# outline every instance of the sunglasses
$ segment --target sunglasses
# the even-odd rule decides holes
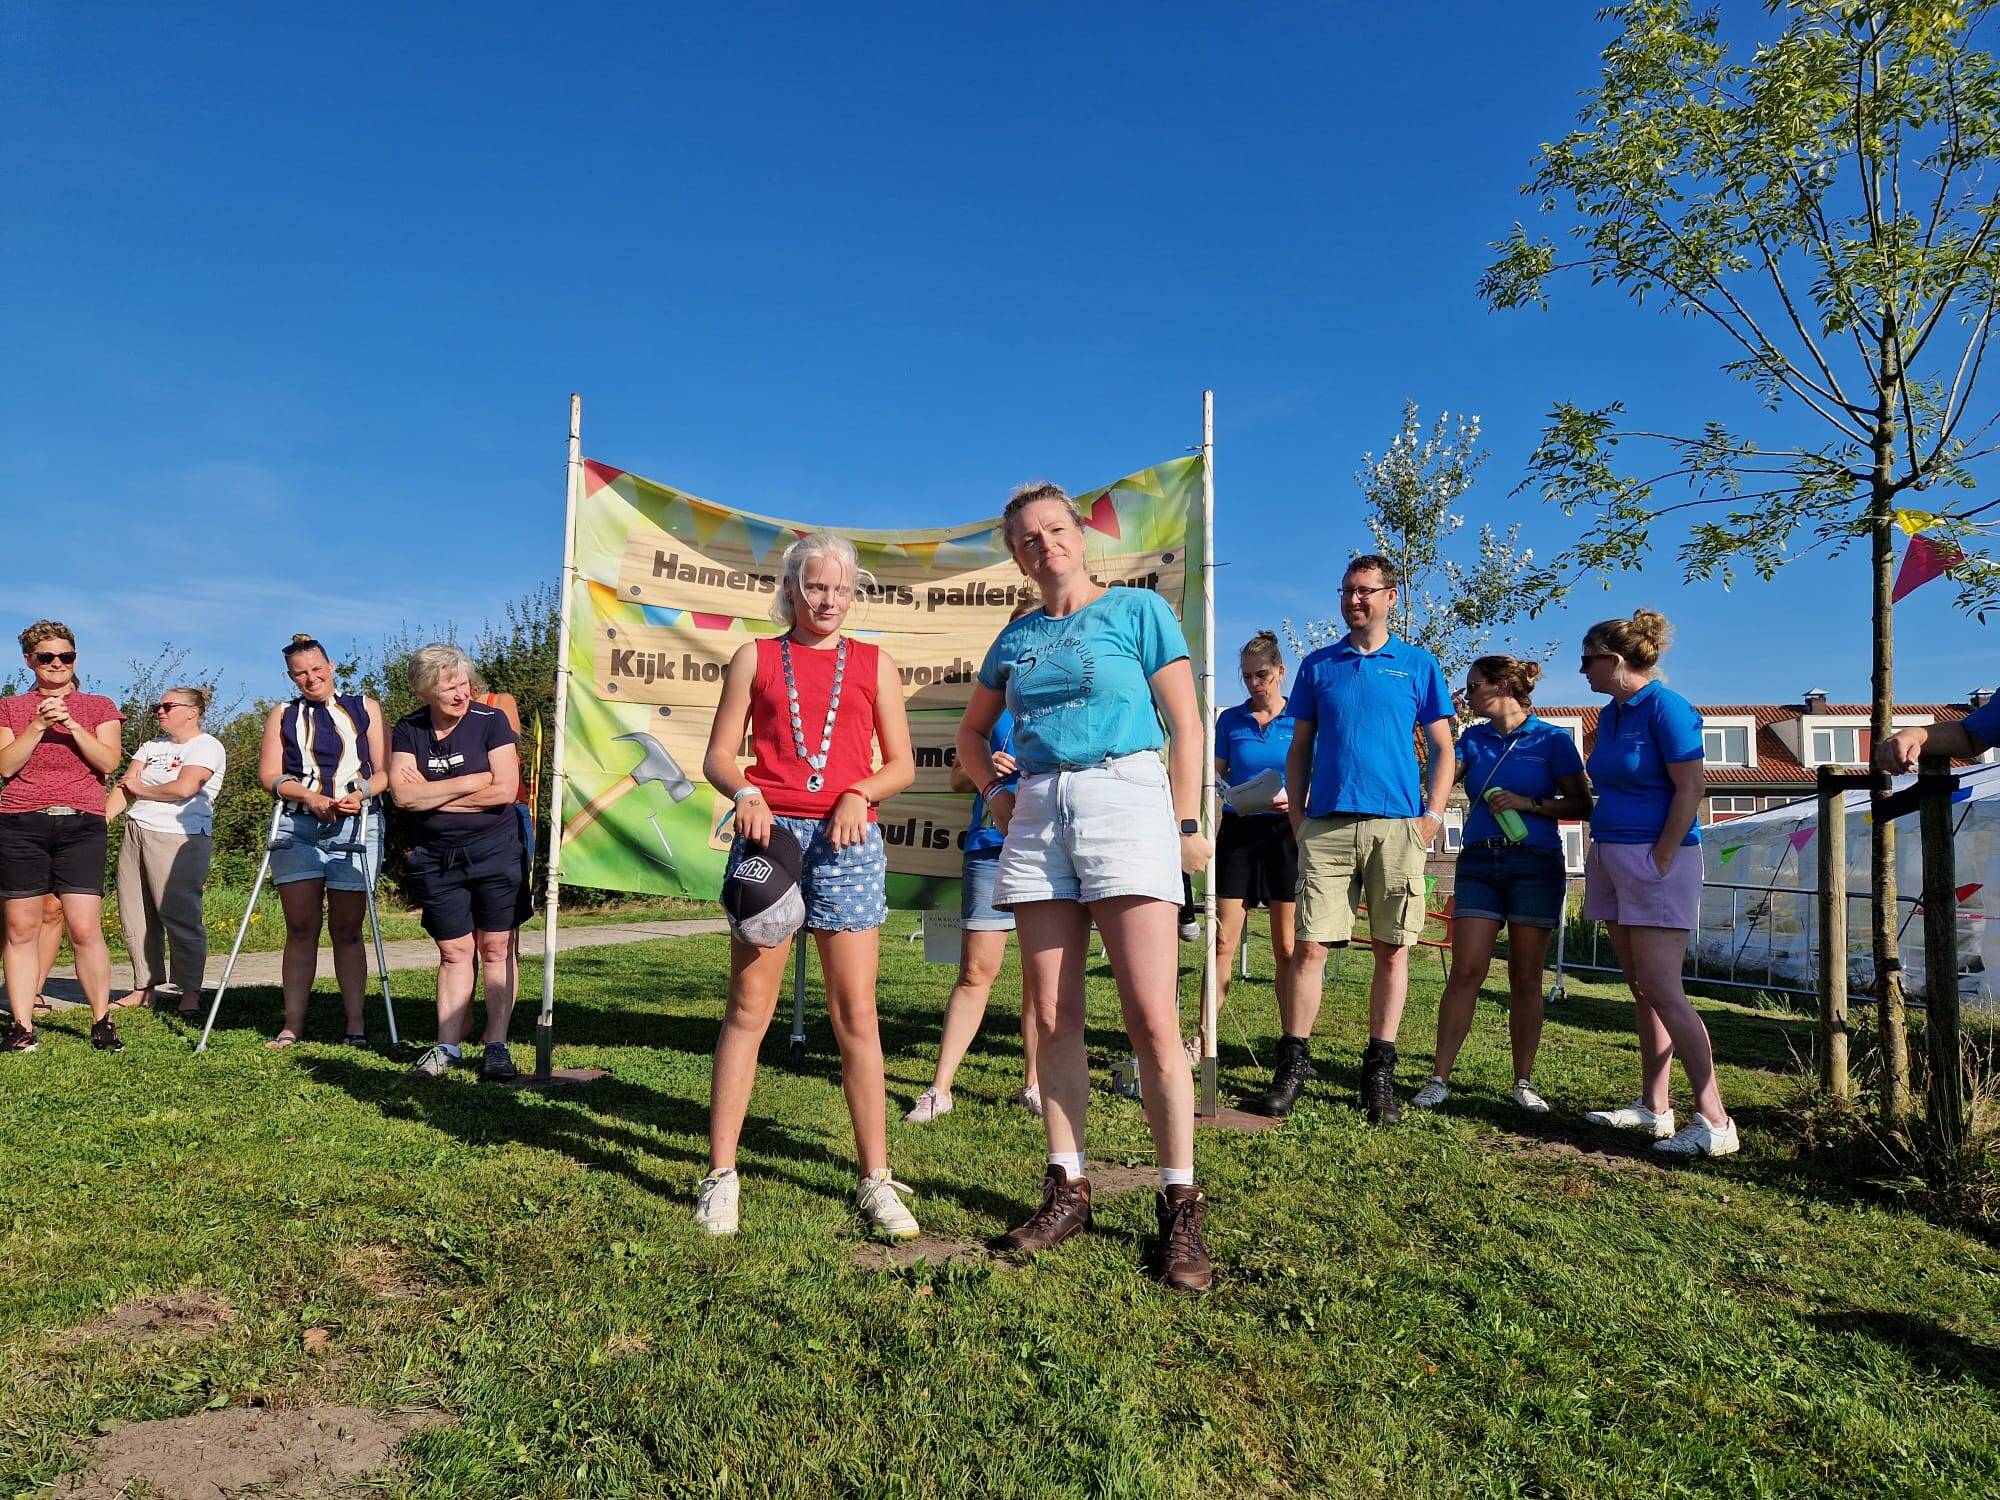
[[[39,665],[46,666],[56,664],[73,665],[77,658],[77,653],[73,650],[65,652],[42,651],[33,653],[33,661]]]
[[[1581,658],[1581,670],[1588,671],[1592,664],[1597,661],[1616,661],[1619,657],[1614,653],[1584,653]]]
[[[194,705],[187,703],[167,701],[162,701],[153,706],[155,712],[163,714],[171,709],[193,707]]]

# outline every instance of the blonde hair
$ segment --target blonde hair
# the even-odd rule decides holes
[[[1480,656],[1470,665],[1481,677],[1524,706],[1531,704],[1533,691],[1543,671],[1541,664],[1504,654]]]
[[[1284,663],[1277,636],[1269,630],[1258,631],[1240,650],[1241,663],[1247,664],[1253,661],[1259,665],[1267,665],[1283,671]]]
[[[1010,623],[1020,620],[1041,607],[1041,601],[1037,593],[1031,588],[1023,589],[1010,616]]]
[[[857,599],[876,585],[873,575],[860,567],[856,550],[851,541],[831,531],[817,529],[793,542],[783,554],[783,572],[778,591],[770,610],[770,618],[788,628],[795,622],[793,591],[802,588],[802,573],[807,563],[819,557],[833,557],[844,567],[853,585],[854,595]]]
[[[18,639],[24,655],[30,653],[45,640],[60,639],[66,642],[73,648],[76,644],[75,635],[67,626],[58,621],[43,619],[35,622],[20,632]]]
[[[1087,525],[1086,517],[1069,494],[1056,484],[1045,481],[1035,481],[1017,487],[1012,493],[1002,513],[1001,528],[1010,556],[1014,555],[1015,545],[1013,522],[1017,515],[1031,505],[1044,502],[1057,503],[1065,507],[1080,531]]]
[[[419,697],[427,700],[440,680],[454,673],[463,672],[470,683],[473,673],[473,665],[468,655],[453,642],[434,642],[412,652],[408,660],[408,672],[411,689]]]
[[[198,717],[204,715],[212,702],[213,690],[209,687],[193,685],[183,685],[166,688],[165,693],[185,694],[193,700],[192,705],[196,708]]]
[[[1656,669],[1672,638],[1673,629],[1665,616],[1657,611],[1642,608],[1635,610],[1628,619],[1613,619],[1597,622],[1583,636],[1586,649],[1594,644],[1618,656],[1637,671],[1650,674]]]

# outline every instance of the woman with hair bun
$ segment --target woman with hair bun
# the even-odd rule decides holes
[[[1565,914],[1566,872],[1558,821],[1589,818],[1592,801],[1580,754],[1572,735],[1533,715],[1530,704],[1542,667],[1505,654],[1478,658],[1468,670],[1464,698],[1482,721],[1467,728],[1457,741],[1457,767],[1470,804],[1456,870],[1451,973],[1440,1003],[1434,1071],[1411,1101],[1417,1109],[1435,1109],[1449,1097],[1453,1065],[1467,1035],[1502,925],[1508,932],[1509,1021],[1514,1081],[1510,1097],[1522,1110],[1541,1115],[1550,1109],[1531,1081],[1543,1023],[1542,968],[1551,934]]]
[[[1725,1155],[1739,1150],[1738,1134],[1719,1094],[1709,1033],[1685,994],[1681,974],[1690,934],[1699,916],[1703,865],[1696,819],[1703,792],[1702,716],[1689,702],[1657,681],[1657,669],[1672,632],[1663,614],[1640,608],[1630,618],[1600,621],[1584,637],[1581,669],[1593,690],[1608,695],[1587,765],[1597,797],[1585,874],[1584,918],[1604,922],[1633,995],[1643,1074],[1641,1097],[1628,1107],[1588,1112],[1591,1122],[1651,1134],[1657,1151],[1676,1156]],[[1695,1090],[1696,1117],[1677,1133],[1669,1089],[1671,1065],[1677,1053]]]
[[[114,1004],[118,1006],[149,1005],[160,989],[177,996],[177,1014],[190,1019],[198,1013],[207,953],[202,892],[212,860],[213,809],[223,783],[227,754],[220,740],[203,731],[203,717],[212,698],[208,687],[182,686],[167,689],[152,709],[162,733],[139,747],[112,797],[113,811],[122,803],[127,818],[117,864],[119,913],[133,970],[133,990]],[[167,957],[171,952],[171,986]]]

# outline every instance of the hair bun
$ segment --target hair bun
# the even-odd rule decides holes
[[[1543,670],[1541,663],[1529,660],[1521,662],[1520,673],[1522,681],[1524,687],[1531,692],[1541,677]]]
[[[291,644],[296,645],[312,642],[315,638],[309,633],[295,633],[291,639]]]

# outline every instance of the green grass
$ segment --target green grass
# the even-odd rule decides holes
[[[133,1016],[122,1057],[89,1052],[75,1012],[48,1020],[38,1055],[1,1060],[0,1494],[33,1490],[80,1466],[85,1441],[104,1424],[259,1400],[438,1405],[457,1423],[416,1436],[389,1493],[416,1495],[1623,1495],[1990,1494],[2000,1487],[2000,1253],[1788,1159],[1770,1125],[1810,1039],[1807,1021],[1704,1003],[1746,1151],[1703,1168],[1604,1170],[1548,1141],[1606,1145],[1576,1124],[1576,1112],[1635,1092],[1629,1008],[1614,990],[1577,984],[1551,1024],[1537,1078],[1560,1113],[1540,1128],[1512,1112],[1502,1012],[1483,1003],[1451,1113],[1373,1132],[1351,1106],[1368,961],[1349,956],[1320,1023],[1321,1081],[1289,1124],[1256,1137],[1202,1131],[1198,1146],[1219,1284],[1205,1300],[1164,1293],[1134,1269],[1152,1212],[1146,1193],[1103,1199],[1096,1233],[1028,1264],[857,1271],[850,1138],[819,1005],[806,1071],[786,1070],[784,1019],[773,1027],[745,1138],[744,1233],[729,1243],[698,1236],[688,1210],[704,1161],[708,1061],[727,968],[720,938],[580,952],[564,964],[560,1062],[611,1069],[600,1084],[546,1094],[406,1083],[395,1059],[318,1044],[267,1054],[276,994],[246,990],[206,1059],[171,1019]],[[1038,1124],[1003,1100],[1018,1083],[1018,1036],[998,1014],[960,1075],[956,1112],[932,1127],[891,1126],[892,1157],[927,1231],[980,1240],[1017,1220],[1034,1193],[1043,1152]],[[881,1003],[894,1117],[928,1078],[947,971],[922,964],[900,913],[885,940]],[[197,1342],[65,1345],[59,1336],[131,1297],[182,1289],[226,1294],[240,1318]],[[1140,1163],[1148,1148],[1138,1107],[1099,1091],[1092,1096],[1092,1157]],[[1420,956],[1405,1031],[1406,1085],[1428,1062],[1439,968]],[[1100,1073],[1123,1049],[1107,978],[1093,970],[1091,1051]],[[387,1300],[368,1289],[363,1254],[397,1258],[423,1286],[417,1300]],[[1269,984],[1249,982],[1233,1004],[1267,1062],[1276,1022]],[[1232,1022],[1224,1022],[1228,1090],[1257,1083]],[[423,1036],[426,975],[404,977],[406,1029]],[[315,1037],[338,1030],[330,997],[315,1010]],[[324,1355],[302,1352],[306,1327],[332,1332]]]

